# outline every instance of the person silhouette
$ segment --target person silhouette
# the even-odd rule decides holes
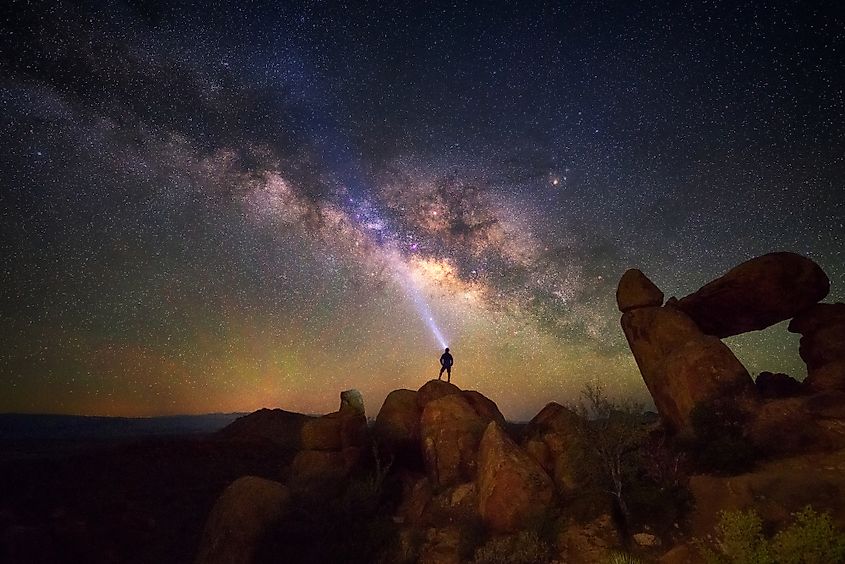
[[[438,380],[440,380],[444,371],[448,372],[447,373],[447,382],[451,382],[451,368],[453,364],[453,358],[449,351],[450,349],[447,347],[444,352],[440,359],[441,368],[438,376]]]

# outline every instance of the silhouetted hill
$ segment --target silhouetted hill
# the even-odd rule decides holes
[[[300,433],[303,423],[312,417],[299,413],[286,411],[281,409],[268,409],[264,408],[238,418],[216,433],[218,437],[228,439],[248,440],[253,441],[257,440],[268,441],[280,446],[287,446],[293,448],[299,448],[300,442]]]
[[[175,435],[199,433],[211,433],[217,431],[244,414],[242,413],[220,413],[197,415],[184,415],[138,418],[62,415],[42,414],[13,414],[0,414],[0,440],[43,439],[109,439],[163,435]]]

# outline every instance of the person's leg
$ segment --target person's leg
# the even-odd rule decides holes
[[[440,380],[442,379],[442,375],[444,371],[446,368],[445,366],[441,366],[441,368],[438,376],[438,380]]]
[[[451,366],[446,368],[447,374],[447,382],[451,383]]]

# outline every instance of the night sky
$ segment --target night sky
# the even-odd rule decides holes
[[[681,297],[748,258],[776,250],[796,251],[817,261],[832,279],[830,301],[845,300],[845,18],[840,3],[652,2],[434,4],[232,2],[208,4],[15,2],[3,12],[0,32],[0,411],[133,415],[245,411],[271,406],[316,414],[335,410],[341,389],[359,388],[373,417],[391,389],[417,388],[437,373],[441,348],[449,344],[456,359],[452,382],[492,397],[509,419],[528,419],[549,401],[574,401],[585,382],[603,382],[614,396],[648,397],[622,333],[613,292],[625,269],[639,266],[666,294]],[[753,375],[766,369],[805,377],[796,337],[779,326],[726,340]]]

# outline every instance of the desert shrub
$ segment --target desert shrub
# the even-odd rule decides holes
[[[840,563],[845,562],[845,534],[837,530],[831,520],[829,515],[825,513],[818,513],[808,506],[795,515],[795,521],[791,526],[775,535],[771,543],[772,551],[776,556],[776,561],[783,564],[807,564]]]
[[[524,531],[511,536],[492,538],[476,550],[472,563],[476,564],[541,564],[550,562],[550,547],[535,531]]]
[[[622,552],[618,552],[610,555],[610,556],[605,562],[605,564],[640,564],[643,562],[636,557],[630,554]]]
[[[744,435],[748,416],[732,402],[704,402],[697,405],[690,414],[694,436],[689,447],[696,466],[699,470],[710,473],[732,475],[744,472],[753,468],[758,454],[753,444]]]
[[[716,528],[716,537],[709,542],[697,541],[700,553],[708,564],[833,564],[845,562],[845,534],[837,530],[827,514],[818,513],[809,506],[795,515],[795,521],[770,539],[764,535],[762,522],[756,511],[724,511],[720,513],[720,521]]]

